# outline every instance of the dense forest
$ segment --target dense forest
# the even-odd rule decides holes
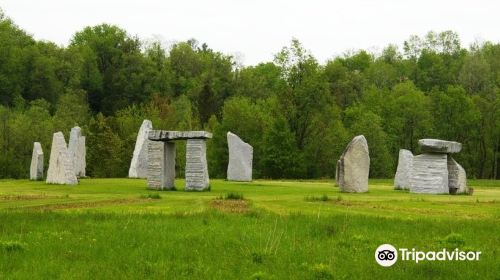
[[[38,41],[21,29],[0,10],[0,178],[28,178],[33,141],[42,142],[47,166],[53,132],[63,131],[67,142],[71,126],[80,125],[87,138],[87,175],[94,177],[126,177],[137,134],[143,119],[151,119],[155,129],[180,130],[206,130],[214,133],[214,138],[207,143],[210,177],[225,177],[227,162],[226,131],[232,131],[254,147],[254,178],[326,178],[334,176],[336,161],[353,136],[363,133],[369,142],[371,161],[370,177],[394,177],[399,149],[404,148],[419,153],[418,138],[437,138],[462,142],[464,150],[455,156],[471,178],[500,178],[500,44],[489,42],[478,43],[465,48],[454,31],[430,32],[423,36],[410,36],[401,47],[390,45],[377,54],[362,50],[345,53],[322,64],[296,39],[276,53],[273,61],[252,66],[240,66],[234,58],[192,40],[165,47],[159,42],[143,42],[117,26],[105,24],[86,28],[74,34],[68,46],[63,47],[47,41]],[[177,158],[177,172],[183,173],[184,149],[181,144]]]

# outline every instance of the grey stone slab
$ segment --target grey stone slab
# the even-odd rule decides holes
[[[227,179],[233,181],[252,181],[252,171],[253,151],[253,147],[247,143],[243,141],[236,135],[230,132],[227,133],[227,138],[229,154],[229,159],[227,171]]]
[[[68,146],[68,150],[73,163],[74,170],[77,177],[85,177],[86,161],[86,154],[85,137],[82,135],[80,127],[76,126],[71,129],[69,142]]]
[[[152,122],[149,120],[144,120],[139,130],[137,137],[132,159],[129,170],[129,178],[146,178],[148,170],[148,145],[150,141],[148,139],[148,134],[152,129]]]
[[[343,192],[368,192],[368,182],[370,163],[369,150],[367,142],[363,135],[360,135],[353,138],[342,155],[337,164],[336,179],[337,184]]]
[[[66,144],[63,133],[62,132],[58,132],[54,133],[52,143],[50,156],[49,165],[46,182],[50,184],[63,184],[74,185],[79,184],[74,170],[72,158],[69,153]]]
[[[423,154],[413,157],[413,169],[411,173],[411,180],[410,192],[414,193],[435,194],[449,194],[448,179],[447,154],[429,153],[427,154]]]
[[[206,157],[206,144],[204,139],[188,139],[186,147],[186,162],[185,175],[186,183],[185,190],[190,191],[201,191],[206,190],[209,186],[209,178],[207,162]]]
[[[466,179],[466,173],[463,167],[459,164],[448,154],[448,159],[447,163],[448,169],[448,180],[449,190],[451,194],[456,194],[467,193],[468,191]]]
[[[163,190],[173,189],[175,186],[175,160],[176,154],[175,147],[175,143],[171,142],[167,142],[149,141],[148,146],[148,178],[148,189]]]
[[[422,150],[426,152],[439,153],[457,153],[461,151],[462,147],[461,143],[452,141],[441,140],[437,139],[420,139],[418,143],[422,148]]]
[[[394,181],[394,185],[395,189],[409,190],[411,185],[410,180],[412,170],[413,162],[413,155],[411,151],[404,149],[400,149],[399,153],[397,170]]]
[[[156,141],[169,141],[178,140],[199,139],[207,139],[212,138],[212,133],[204,131],[176,131],[156,130],[151,130],[148,136],[149,140]]]
[[[44,165],[44,156],[42,148],[40,143],[38,142],[34,142],[32,157],[30,168],[30,179],[33,180],[39,180],[43,179]]]

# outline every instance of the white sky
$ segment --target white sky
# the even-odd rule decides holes
[[[74,33],[86,26],[104,23],[116,24],[131,34],[144,39],[158,38],[169,43],[194,38],[215,50],[230,54],[237,54],[241,63],[249,65],[271,60],[278,51],[295,37],[322,62],[346,51],[359,49],[380,50],[390,43],[401,45],[412,34],[423,35],[430,30],[438,31],[451,30],[458,32],[462,40],[462,45],[467,47],[471,42],[487,40],[500,43],[500,1],[494,0],[456,1],[440,0],[350,0],[336,1],[304,0],[182,0],[171,1],[149,0],[42,0],[0,0],[0,6],[6,15],[13,19],[15,23],[38,39],[48,40],[66,46]]]

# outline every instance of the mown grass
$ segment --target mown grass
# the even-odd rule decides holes
[[[59,279],[343,279],[404,279],[410,276],[416,279],[498,279],[500,254],[500,185],[489,182],[470,181],[475,190],[474,196],[419,195],[393,190],[390,181],[370,181],[370,192],[365,194],[340,193],[331,181],[257,181],[250,183],[237,183],[211,179],[212,192],[167,192],[147,191],[143,180],[117,179],[85,179],[77,187],[46,185],[40,182],[0,180],[0,279]],[[434,250],[457,247],[467,250],[483,251],[479,262],[399,262],[389,268],[379,267],[374,260],[374,250],[382,243],[421,250]],[[183,181],[179,180],[176,185],[183,186]]]

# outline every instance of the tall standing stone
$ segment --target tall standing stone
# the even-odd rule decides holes
[[[209,186],[209,177],[206,156],[206,144],[204,139],[187,139],[186,152],[186,166],[185,173],[186,185],[185,189],[189,191],[193,190],[196,191],[201,191],[206,190]]]
[[[411,185],[410,180],[413,163],[413,155],[411,151],[404,149],[400,149],[399,153],[398,164],[394,182],[395,189],[409,190]]]
[[[148,173],[147,177],[149,189],[164,190],[173,189],[175,186],[175,159],[176,155],[175,146],[175,142],[148,141]]]
[[[337,184],[343,192],[368,192],[368,182],[370,162],[369,151],[367,141],[363,135],[355,136],[345,150],[337,163],[336,178]]]
[[[148,139],[148,134],[152,129],[152,122],[149,120],[144,120],[139,130],[137,137],[132,159],[129,170],[129,178],[147,178],[148,160],[148,146],[150,141]]]
[[[252,171],[253,151],[253,147],[247,143],[243,141],[236,135],[230,132],[227,133],[227,138],[229,154],[229,161],[227,171],[227,179],[234,181],[252,181]]]
[[[413,169],[411,173],[411,183],[410,192],[415,193],[438,194],[445,194],[449,193],[448,180],[447,154],[431,153],[416,155],[413,159]]]
[[[42,148],[40,143],[38,142],[34,142],[32,157],[32,159],[30,169],[30,179],[33,180],[39,180],[43,179],[44,165],[44,156]]]
[[[80,127],[76,126],[71,129],[69,142],[68,146],[69,154],[72,159],[73,165],[75,172],[76,177],[85,177],[86,163],[86,150],[85,137],[82,135]]]
[[[447,164],[448,170],[448,176],[449,192],[452,194],[456,194],[467,193],[468,191],[466,180],[466,173],[463,167],[459,164],[449,155],[448,156]]]
[[[53,137],[50,156],[49,165],[46,182],[50,184],[63,184],[76,185],[78,181],[74,171],[72,159],[67,148],[63,133],[61,132],[53,133]]]

